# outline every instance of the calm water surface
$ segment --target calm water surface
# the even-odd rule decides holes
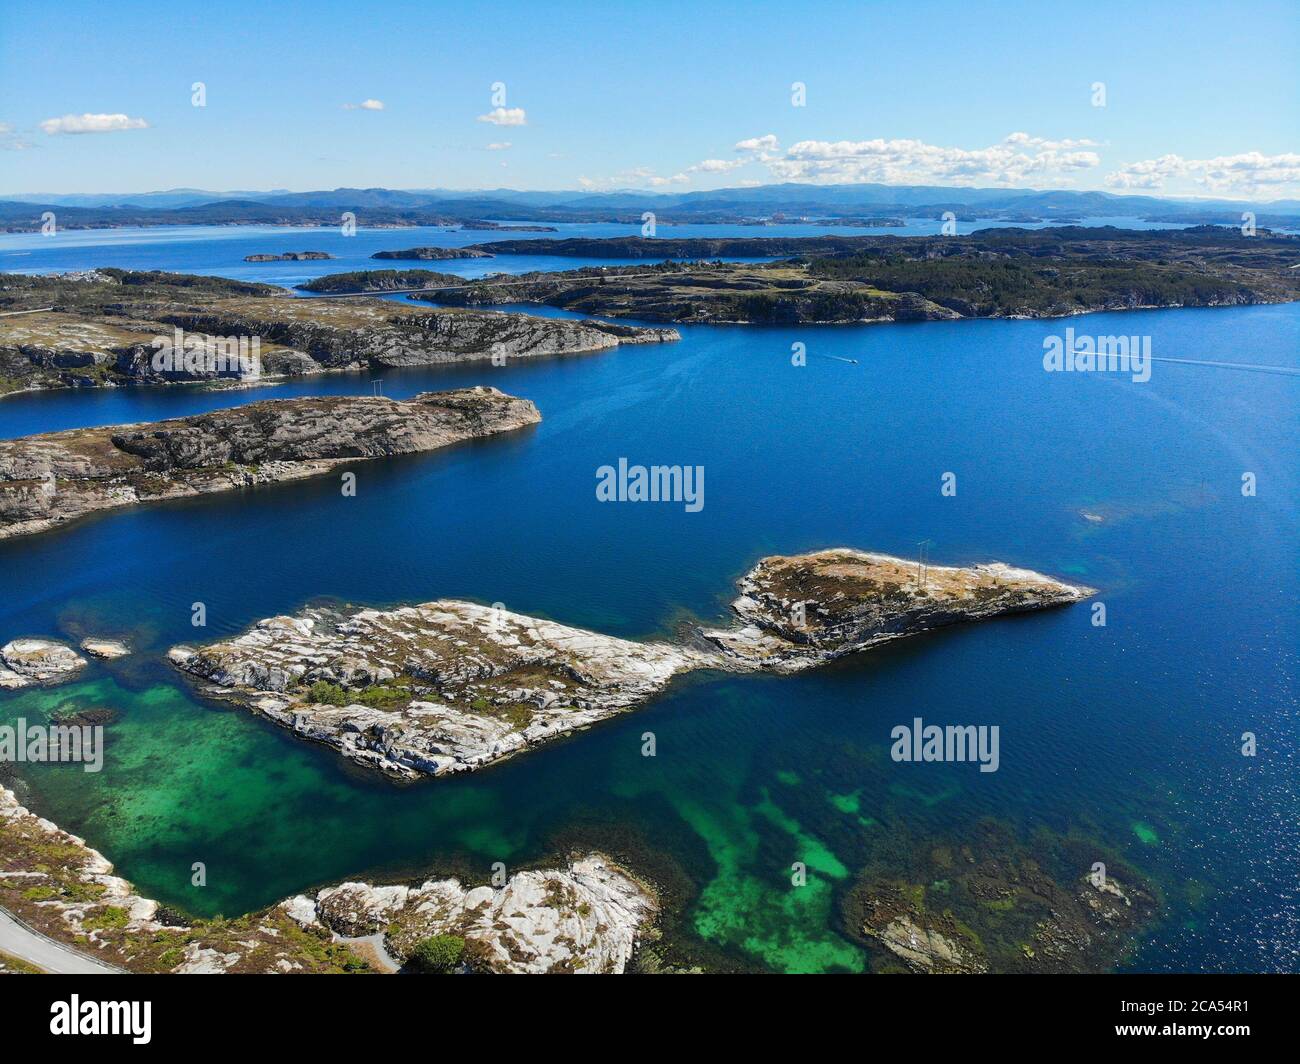
[[[1300,851],[1296,709],[1297,378],[1158,362],[1150,380],[1042,372],[1042,340],[1064,322],[976,322],[858,327],[683,327],[681,342],[565,359],[389,373],[388,396],[485,382],[536,401],[545,419],[535,429],[426,456],[357,464],[358,496],[344,499],[333,478],[103,515],[57,533],[0,544],[0,635],[125,636],[140,652],[114,663],[93,663],[75,684],[3,697],[0,721],[71,707],[115,707],[104,772],[22,767],[23,798],[106,852],[143,893],[196,913],[234,915],[331,879],[485,871],[597,845],[649,872],[670,891],[672,941],[706,964],[799,971],[863,969],[866,954],[840,933],[839,905],[859,868],[913,848],[961,839],[982,816],[1000,819],[1025,838],[1037,829],[1084,834],[1146,874],[1163,893],[1164,915],[1127,964],[1150,969],[1300,969]],[[1004,560],[1098,587],[1109,623],[1093,628],[1087,606],[935,632],[798,677],[693,676],[645,708],[503,766],[466,777],[396,787],[239,711],[204,701],[161,660],[176,642],[223,637],[321,596],[373,605],[461,596],[632,638],[669,635],[687,621],[723,619],[736,577],[763,555],[843,544],[911,556],[924,538],[936,563]],[[1097,314],[1070,322],[1079,332],[1150,334],[1156,355],[1295,366],[1300,345],[1300,307]],[[0,435],[170,416],[273,396],[369,392],[367,378],[335,376],[242,392],[137,389],[18,397],[0,402]],[[933,722],[1000,725],[1001,769],[889,761],[889,729],[918,715]],[[595,469],[616,460],[705,466],[705,509],[596,502]],[[188,260],[168,240],[119,246],[142,265],[237,273],[211,264],[225,235]],[[789,888],[791,862],[809,865],[809,887]],[[207,603],[208,629],[190,627],[192,602]],[[207,863],[208,887],[190,887],[192,862]],[[639,756],[644,731],[657,733],[658,757]],[[1240,756],[1244,731],[1258,735],[1259,757]],[[944,472],[957,473],[956,498],[939,494]],[[807,344],[808,365],[791,366],[792,343]],[[1256,474],[1258,495],[1242,497],[1242,472]],[[74,265],[104,264],[97,246]],[[283,246],[318,246],[300,231]]]

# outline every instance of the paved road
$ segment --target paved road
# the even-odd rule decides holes
[[[50,973],[67,974],[115,974],[119,970],[36,933],[15,921],[6,911],[0,909],[0,951],[20,958]]]

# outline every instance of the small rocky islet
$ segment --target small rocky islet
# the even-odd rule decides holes
[[[245,256],[244,262],[257,263],[287,261],[317,261],[332,260],[337,257],[327,252],[313,251],[305,251],[303,252],[268,253],[259,253]]]
[[[454,247],[423,246],[412,248],[380,251],[370,255],[372,259],[387,260],[422,260],[426,261],[492,258],[493,254],[485,249],[469,247],[458,248]]]
[[[0,689],[15,690],[35,684],[51,684],[65,682],[87,665],[86,660],[69,647],[59,642],[40,638],[17,638],[0,647]]]
[[[0,647],[0,690],[14,690],[33,685],[55,685],[71,679],[87,665],[87,660],[70,647],[56,640],[28,637],[14,639]],[[81,640],[80,649],[92,657],[104,660],[110,660],[129,655],[132,651],[127,644],[118,640],[90,637]]]
[[[306,739],[330,745],[349,759],[402,779],[462,772],[484,767],[643,704],[665,689],[676,674],[697,670],[796,672],[900,637],[959,622],[1076,603],[1095,592],[998,563],[961,568],[930,566],[922,581],[913,563],[884,555],[837,548],[798,556],[765,558],[742,580],[730,628],[696,628],[688,642],[634,642],[470,602],[443,600],[389,610],[308,608],[296,615],[267,618],[236,639],[168,651],[172,664],[203,681],[208,695],[234,700]]]

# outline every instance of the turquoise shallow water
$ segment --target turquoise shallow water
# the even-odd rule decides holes
[[[0,717],[37,717],[63,704],[118,708],[103,774],[58,767],[20,773],[24,793],[40,811],[88,837],[147,893],[194,912],[235,914],[341,876],[406,876],[542,860],[574,847],[602,846],[654,875],[671,890],[673,941],[707,965],[805,970],[863,969],[866,954],[840,933],[839,905],[858,868],[909,848],[962,839],[980,817],[995,816],[1026,836],[1037,828],[1085,833],[1147,873],[1164,893],[1165,913],[1128,964],[1141,969],[1297,970],[1300,929],[1296,709],[1296,378],[1156,363],[1150,382],[1042,372],[1042,340],[1063,322],[980,322],[855,328],[684,328],[681,343],[499,368],[478,366],[389,374],[386,395],[485,382],[536,401],[545,419],[535,430],[427,456],[358,465],[358,497],[345,500],[331,479],[107,515],[50,535],[0,545],[0,635],[124,635],[141,653],[89,668],[78,683],[0,700]],[[203,702],[160,659],[167,646],[192,638],[190,603],[206,602],[212,639],[320,596],[373,604],[462,596],[634,638],[667,634],[687,618],[722,618],[736,578],[761,555],[842,544],[908,555],[927,537],[936,563],[1006,560],[1099,587],[1109,625],[1094,629],[1085,607],[934,632],[801,677],[692,677],[644,709],[485,773],[400,787],[373,778],[236,710]],[[1099,314],[1070,321],[1077,331],[1150,334],[1155,355],[1296,366],[1300,307]],[[19,397],[0,403],[0,435],[164,416],[270,396],[370,390],[363,379],[333,377],[244,393],[146,390]],[[889,729],[918,715],[935,722],[999,724],[1001,769],[982,775],[972,765],[896,764],[888,759]],[[596,502],[594,470],[618,460],[705,466],[705,509]],[[1243,759],[1238,736],[1257,733],[1261,755]],[[810,886],[791,890],[789,868],[807,863]],[[194,860],[208,864],[208,887],[189,886]],[[645,730],[656,732],[658,757],[639,756]],[[1241,472],[1256,473],[1258,496],[1240,495]],[[940,495],[940,476],[957,473],[957,497]],[[790,366],[793,342],[807,344],[808,365]]]

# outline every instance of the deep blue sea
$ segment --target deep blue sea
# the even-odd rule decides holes
[[[959,843],[984,816],[1027,838],[1037,831],[1080,834],[1134,867],[1160,889],[1162,914],[1125,965],[1142,970],[1300,970],[1300,736],[1296,707],[1300,425],[1298,376],[1159,362],[1145,384],[1114,375],[1045,373],[1042,339],[1062,331],[1149,336],[1156,356],[1300,368],[1300,305],[1097,314],[1063,321],[976,321],[878,326],[683,326],[681,342],[562,359],[391,372],[382,384],[388,396],[483,383],[535,400],[545,420],[533,430],[425,456],[357,464],[357,497],[342,497],[333,478],[106,514],[54,533],[0,544],[0,641],[23,635],[127,637],[139,653],[89,668],[75,684],[0,700],[0,721],[71,705],[116,707],[104,772],[23,768],[22,792],[35,808],[100,847],[143,892],[193,912],[235,915],[325,881],[521,864],[597,845],[670,884],[672,940],[707,965],[784,970],[862,970],[867,955],[842,933],[839,905],[859,868],[901,848]],[[322,596],[371,605],[460,596],[631,638],[670,635],[683,621],[722,619],[737,577],[763,555],[842,545],[911,556],[924,539],[936,564],[1002,560],[1098,587],[1108,624],[1094,628],[1087,606],[938,631],[796,677],[693,676],[644,709],[472,777],[396,787],[237,710],[204,701],[161,660],[167,647],[195,638],[190,604],[205,602],[213,640]],[[283,282],[360,266],[372,249],[493,235],[401,230],[358,233],[339,262],[249,265],[244,254],[291,249],[339,251],[345,239],[317,231],[225,229],[0,237],[0,269],[160,268]],[[159,418],[273,397],[370,392],[369,372],[224,393],[182,388],[44,393],[0,400],[0,436]],[[1001,769],[889,761],[890,729],[917,716],[932,722],[999,725]],[[597,502],[595,470],[618,460],[705,467],[705,508]],[[573,267],[577,259],[432,263],[466,272]],[[792,893],[789,866],[807,860],[810,886]],[[560,235],[611,235],[629,228],[582,226]],[[208,887],[189,886],[194,860],[207,862]],[[639,756],[644,731],[656,732],[658,757]],[[1242,733],[1257,735],[1258,756],[1241,755]],[[806,344],[807,365],[791,365],[792,344]],[[943,474],[956,474],[957,495],[940,494]],[[1242,495],[1242,474],[1254,473],[1257,494]]]

